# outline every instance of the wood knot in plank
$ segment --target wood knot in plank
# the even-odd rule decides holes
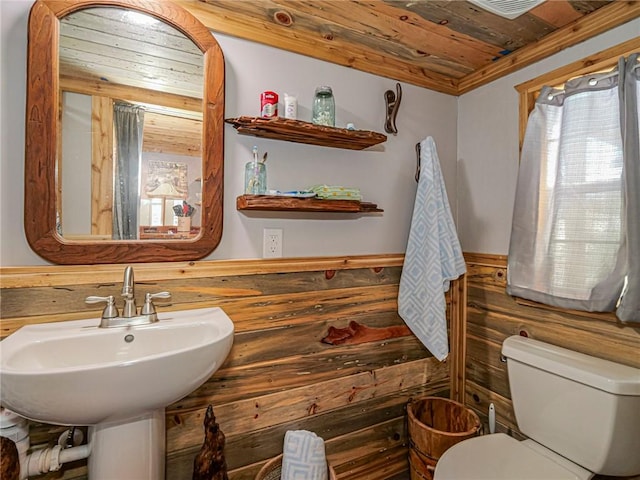
[[[326,270],[325,273],[325,278],[328,280],[332,279],[335,276],[336,272],[335,270]]]
[[[492,275],[494,281],[501,284],[505,282],[506,282],[506,270],[501,268],[496,268]]]
[[[407,326],[403,325],[402,326],[376,327],[370,327],[362,325],[355,321],[351,321],[347,327],[343,328],[338,328],[330,326],[327,334],[320,342],[333,345],[339,345],[358,344],[383,340],[411,335],[411,332]]]
[[[292,15],[288,12],[284,10],[279,10],[274,13],[273,17],[276,23],[280,25],[288,27],[292,25],[294,21]]]

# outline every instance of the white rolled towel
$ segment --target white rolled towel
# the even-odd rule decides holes
[[[324,440],[313,432],[302,430],[286,431],[284,442],[281,480],[327,480],[328,476],[328,472],[324,444]]]

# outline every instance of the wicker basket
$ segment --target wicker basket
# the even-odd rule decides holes
[[[254,480],[280,480],[281,476],[282,465],[282,461],[283,455],[281,454],[267,462],[261,469],[256,476]],[[328,462],[328,476],[329,480],[337,480],[336,474],[332,466]]]

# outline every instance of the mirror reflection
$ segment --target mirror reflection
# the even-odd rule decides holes
[[[204,83],[204,56],[197,46],[177,29],[144,13],[112,7],[79,9],[60,20],[59,57],[61,125],[58,141],[57,192],[57,233],[67,240],[142,240],[149,239],[176,240],[197,238],[202,216],[202,102]]]

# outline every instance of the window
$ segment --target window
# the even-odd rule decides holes
[[[610,59],[609,71],[602,71],[607,65],[592,66],[598,73],[583,72],[562,85],[561,89],[537,85],[531,82],[521,89],[522,106],[529,115],[526,124],[521,118],[522,148],[508,263],[508,293],[559,307],[592,311],[613,311],[622,295],[618,316],[622,321],[640,321],[640,258],[640,182],[637,90],[640,79],[637,54],[631,54],[619,62],[619,71],[613,67],[616,62]],[[561,83],[564,79],[548,76],[542,81],[552,84]],[[640,48],[635,40],[617,48]],[[629,53],[625,51],[612,53],[615,59]],[[566,67],[562,73],[568,77],[573,73]]]

